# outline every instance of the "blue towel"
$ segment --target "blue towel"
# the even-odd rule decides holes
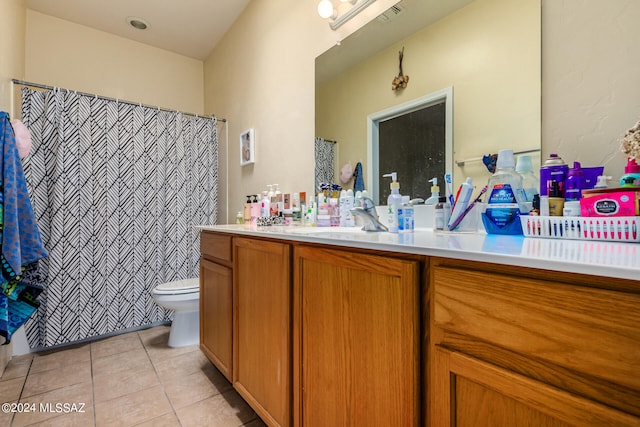
[[[0,160],[0,272],[0,336],[4,336],[9,341],[13,332],[26,321],[39,305],[35,299],[43,288],[39,280],[33,280],[37,275],[37,262],[47,256],[37,225],[27,188],[27,184],[19,156],[13,129],[9,121],[9,115],[5,112],[0,112],[0,134],[2,149]]]
[[[362,191],[365,189],[364,184],[364,180],[363,176],[362,165],[359,161],[356,165],[354,172],[354,191]]]

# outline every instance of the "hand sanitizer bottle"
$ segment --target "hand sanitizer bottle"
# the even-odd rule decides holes
[[[384,174],[383,177],[391,177],[392,181],[390,185],[391,193],[388,197],[387,201],[388,217],[388,228],[390,232],[397,233],[398,231],[398,209],[402,204],[402,197],[399,191],[400,185],[397,179],[397,172],[393,172],[388,174]]]
[[[425,204],[428,205],[435,205],[438,203],[439,199],[439,192],[438,181],[436,177],[435,177],[430,180],[427,181],[432,183],[431,190],[431,197],[425,200]]]

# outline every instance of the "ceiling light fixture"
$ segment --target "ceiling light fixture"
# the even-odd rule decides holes
[[[337,12],[334,8],[330,0],[321,0],[317,7],[317,11],[321,18],[326,19],[330,18],[331,19],[337,19]]]
[[[140,30],[144,30],[148,28],[148,24],[144,19],[137,17],[127,17],[126,22],[130,25],[135,28]]]
[[[329,23],[331,30],[336,30],[348,21],[354,17],[371,4],[377,0],[340,0],[341,3],[350,3],[354,6],[339,17],[338,13],[330,0],[321,0],[318,5],[318,12],[321,17],[325,19],[329,18],[333,21]]]

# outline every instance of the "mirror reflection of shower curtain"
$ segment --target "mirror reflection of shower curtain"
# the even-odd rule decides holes
[[[32,348],[52,346],[169,320],[172,314],[153,302],[150,291],[160,283],[199,276],[199,233],[193,225],[216,223],[217,188],[217,135],[216,120],[80,94],[64,90],[37,91],[24,87],[22,91],[22,119],[32,133],[33,148],[25,163],[25,173],[42,237],[50,255],[44,268],[46,276],[41,308],[26,326],[27,337]]]
[[[335,178],[335,152],[336,142],[322,138],[316,137],[315,142],[315,183],[314,191],[317,191],[319,187],[319,183],[325,182],[326,183],[333,183]]]

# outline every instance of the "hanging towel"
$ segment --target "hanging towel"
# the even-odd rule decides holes
[[[354,184],[354,191],[364,191],[365,187],[364,186],[364,181],[362,167],[361,161],[356,164],[355,170],[353,175],[355,179]]]
[[[5,112],[0,112],[0,134],[2,149],[0,160],[0,282],[0,336],[6,337],[6,344],[10,341],[12,333],[26,321],[37,308],[39,304],[35,299],[42,290],[42,281],[37,279],[38,261],[47,256],[37,225],[30,199],[13,129],[9,121],[9,115]]]

